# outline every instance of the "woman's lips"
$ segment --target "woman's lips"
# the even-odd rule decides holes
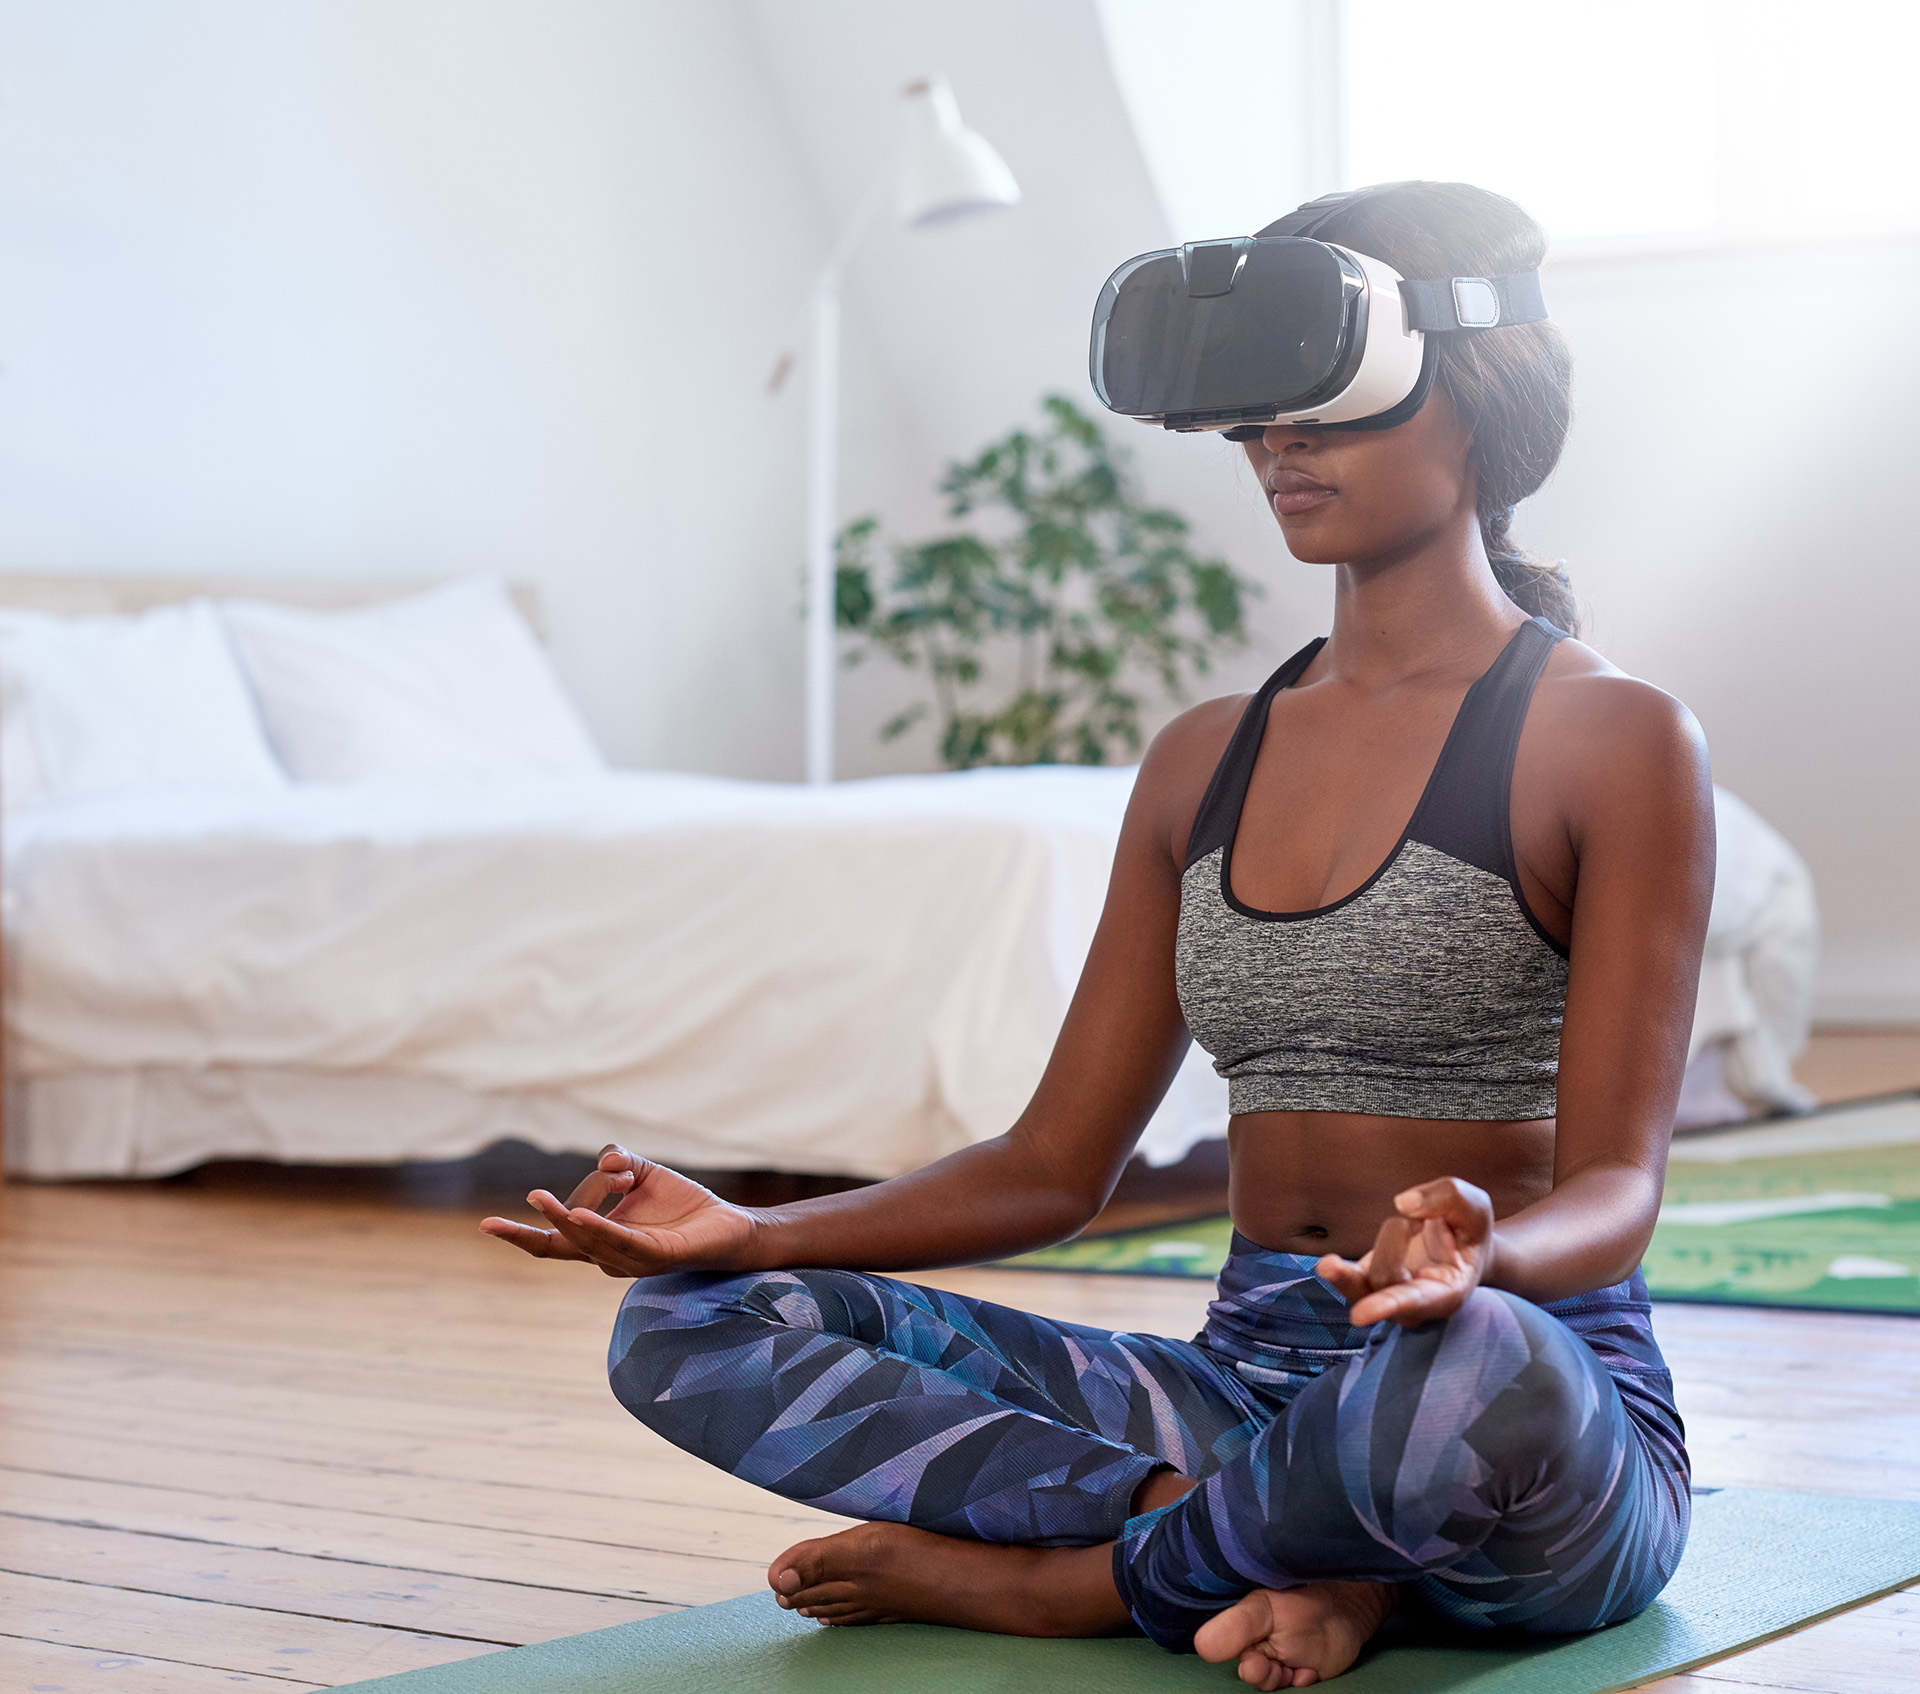
[[[1274,470],[1267,479],[1272,505],[1277,515],[1296,515],[1313,509],[1333,498],[1337,491],[1296,470]]]

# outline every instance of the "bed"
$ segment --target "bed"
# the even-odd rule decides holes
[[[211,666],[214,639],[238,650],[243,705],[262,719],[261,748],[243,747],[232,691],[203,706],[192,735],[234,730],[222,757],[170,773],[158,706],[141,711],[148,743],[75,783],[36,781],[10,743],[4,844],[8,1157],[14,1173],[39,1178],[158,1176],[220,1157],[351,1163],[458,1158],[506,1138],[587,1154],[612,1138],[686,1166],[888,1176],[1003,1130],[1036,1081],[1088,947],[1133,772],[1075,768],[996,770],[806,787],[604,767],[575,721],[533,735],[528,721],[570,711],[501,584],[223,584],[0,578],[0,605],[101,619],[167,615],[198,633],[167,661]],[[1799,1104],[1787,1064],[1805,1031],[1813,914],[1803,867],[1760,819],[1723,799],[1723,876],[1689,1075],[1696,1121]],[[32,641],[69,637],[29,612],[0,615],[0,735],[32,722],[49,768],[77,743],[32,684]],[[1196,1050],[1146,1131],[1140,1155],[1167,1165],[1225,1130],[1225,1089]],[[409,608],[452,604],[491,641],[463,684],[446,631]],[[354,714],[387,683],[414,695],[361,722]],[[344,652],[352,690],[343,703],[328,667]],[[140,667],[115,648],[113,687]]]

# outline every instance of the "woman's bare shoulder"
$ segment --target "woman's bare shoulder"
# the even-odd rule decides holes
[[[1650,682],[1632,676],[1580,641],[1570,638],[1557,645],[1538,686],[1528,726],[1582,788],[1613,789],[1659,776],[1705,785],[1709,782],[1703,731],[1685,704]]]
[[[1187,837],[1212,775],[1252,697],[1248,692],[1218,697],[1195,705],[1171,720],[1153,739],[1142,760],[1128,822],[1151,833],[1176,862],[1183,859]]]
[[[1217,763],[1252,698],[1251,691],[1220,696],[1192,706],[1168,722],[1154,738],[1143,761],[1143,775],[1148,764],[1163,765],[1205,763],[1207,775]]]

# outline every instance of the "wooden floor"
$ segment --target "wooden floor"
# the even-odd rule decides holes
[[[91,1693],[328,1687],[754,1591],[774,1552],[838,1520],[779,1502],[679,1455],[628,1419],[609,1397],[600,1363],[620,1286],[575,1267],[537,1265],[477,1236],[472,1216],[494,1197],[448,1188],[449,1178],[326,1180],[241,1171],[171,1183],[5,1189],[0,1211],[0,1689]],[[1658,1315],[1703,1484],[1772,1486],[1920,1500],[1920,1320],[1664,1305]],[[1910,1694],[1920,1687],[1920,1591],[1914,1589],[1657,1688],[1717,1694],[1758,1687],[1840,1694]],[[1184,1333],[1197,1327],[1207,1288],[1190,1282],[964,1271],[927,1279],[1081,1321]],[[1852,1052],[1817,1053],[1808,1073],[1828,1096],[1920,1084],[1920,1037],[1900,1049],[1857,1037]],[[1159,1203],[1189,1211],[1207,1173],[1194,1168]]]

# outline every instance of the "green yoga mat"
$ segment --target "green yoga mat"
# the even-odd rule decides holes
[[[768,1595],[759,1594],[636,1623],[350,1686],[383,1694],[870,1694],[1034,1694],[1223,1694],[1240,1687],[1234,1669],[1164,1652],[1143,1639],[1039,1641],[912,1625],[827,1630],[779,1609]],[[1726,1490],[1699,1497],[1688,1552],[1668,1591],[1637,1619],[1594,1634],[1514,1644],[1450,1635],[1383,1640],[1336,1684],[1343,1694],[1607,1694],[1708,1662],[1920,1579],[1920,1506],[1762,1491]]]
[[[1920,1314],[1920,1098],[1904,1097],[1675,1139],[1661,1216],[1642,1268],[1657,1299]],[[1228,1252],[1231,1222],[1217,1217],[1141,1231],[1084,1239],[1003,1262],[1015,1268],[1206,1278],[1216,1276]]]

